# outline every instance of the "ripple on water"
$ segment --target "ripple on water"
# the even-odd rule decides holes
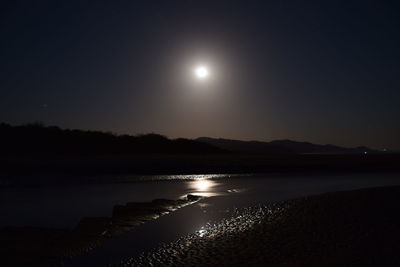
[[[208,223],[194,233],[179,239],[174,242],[167,244],[163,244],[158,248],[150,252],[144,253],[136,258],[132,258],[122,263],[120,266],[166,266],[183,265],[182,259],[190,258],[192,262],[196,262],[196,257],[201,257],[201,252],[202,248],[208,246],[213,239],[217,240],[246,231],[263,221],[273,220],[280,215],[285,208],[277,204],[269,204],[250,207],[242,209],[233,209],[232,216],[217,223]],[[203,256],[213,256],[211,255],[202,255]]]
[[[250,176],[253,174],[185,174],[181,175],[155,175],[135,176],[131,178],[135,180],[149,181],[153,181],[172,180],[198,180],[217,179],[226,178],[237,177]]]

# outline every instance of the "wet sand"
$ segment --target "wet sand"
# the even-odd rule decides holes
[[[333,193],[326,194],[287,201],[272,205],[262,205],[238,211],[232,218],[224,220],[214,225],[209,225],[195,234],[180,239],[173,243],[168,244],[154,251],[124,262],[121,266],[287,266],[400,266],[400,208],[400,186],[392,186]]]

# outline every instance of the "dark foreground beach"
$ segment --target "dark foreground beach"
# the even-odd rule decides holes
[[[400,266],[400,216],[399,212],[400,196],[400,187],[394,186],[324,194],[285,202],[270,206],[252,207],[240,212],[234,217],[214,225],[210,225],[197,233],[167,245],[141,257],[125,262],[122,266],[306,266]]]
[[[198,196],[189,195],[179,200],[156,199],[150,202],[141,202],[139,203],[131,202],[124,205],[115,205],[111,217],[88,217],[82,218],[74,228],[63,229],[55,228],[23,227],[8,227],[0,228],[0,256],[2,260],[1,266],[50,266],[57,265],[63,259],[82,254],[86,251],[88,251],[108,240],[131,230],[139,225],[174,211],[188,205],[195,203],[202,198]]]
[[[400,186],[390,186],[331,193],[265,205],[264,204],[236,210],[230,218],[206,226],[197,232],[154,250],[124,261],[121,266],[400,266],[400,216],[399,212],[400,194]],[[1,266],[61,266],[63,255],[69,257],[80,254],[102,242],[134,227],[132,219],[145,221],[150,216],[177,208],[183,204],[189,204],[199,199],[189,199],[185,201],[155,201],[149,203],[123,205],[109,218],[94,218],[84,219],[73,229],[7,228],[0,229],[0,248]]]

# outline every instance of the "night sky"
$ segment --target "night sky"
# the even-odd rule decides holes
[[[396,2],[370,1],[252,1],[171,1],[143,1],[9,1],[1,4],[0,23],[0,122],[19,124],[41,121],[47,125],[133,134],[156,132],[173,138],[206,136],[248,140],[290,139],[347,146],[367,145],[374,148],[400,149],[400,6]],[[199,64],[205,64],[210,70],[209,79],[200,81],[194,77],[192,69]]]

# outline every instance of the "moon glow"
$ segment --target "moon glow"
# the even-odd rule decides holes
[[[197,78],[201,80],[203,80],[207,78],[208,78],[209,74],[209,70],[204,66],[199,66],[195,68],[194,73],[196,77]]]

